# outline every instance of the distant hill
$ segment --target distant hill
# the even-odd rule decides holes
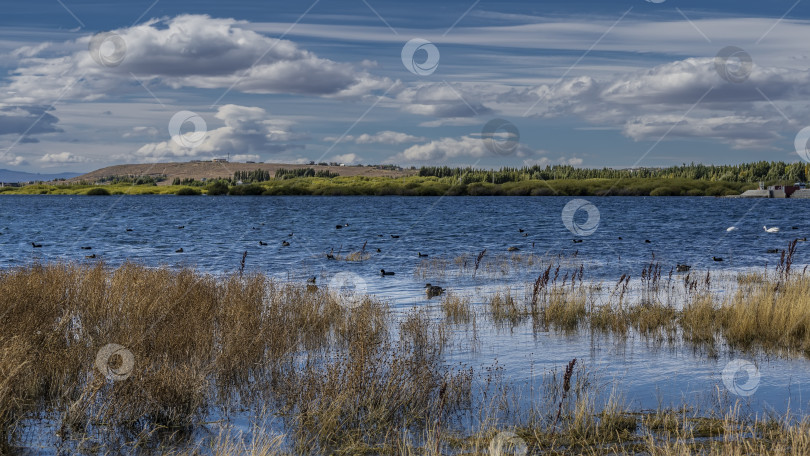
[[[4,169],[0,169],[0,182],[8,183],[12,183],[36,181],[48,181],[56,179],[70,179],[81,175],[81,173],[66,173],[50,174],[32,173],[10,170]]]
[[[169,185],[176,178],[185,179],[189,178],[198,180],[202,179],[227,178],[233,177],[235,171],[253,171],[259,169],[269,171],[272,177],[278,169],[283,168],[289,169],[312,168],[317,171],[326,170],[344,176],[360,176],[377,177],[381,176],[398,177],[417,174],[416,170],[407,170],[397,171],[380,169],[373,167],[343,166],[329,166],[269,163],[248,163],[226,162],[222,163],[206,162],[185,162],[181,163],[131,164],[110,166],[84,174],[72,179],[73,182],[82,181],[94,182],[106,177],[131,175],[146,176],[164,176],[168,178],[157,185]]]

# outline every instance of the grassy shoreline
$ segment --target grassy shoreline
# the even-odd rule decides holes
[[[684,339],[708,344],[720,337],[742,349],[789,350],[810,356],[810,277],[791,271],[788,257],[772,275],[739,276],[740,290],[726,301],[715,301],[707,294],[710,276],[686,275],[669,281],[655,265],[644,270],[641,294],[629,293],[624,276],[600,305],[594,305],[592,286],[583,281],[583,269],[547,266],[523,297],[506,290],[490,297],[486,306],[474,308],[469,300],[446,293],[438,307],[446,318],[435,319],[424,307],[394,318],[388,303],[364,295],[351,306],[331,289],[276,281],[261,274],[206,275],[190,269],[151,268],[131,263],[114,268],[83,263],[34,264],[0,272],[0,454],[15,452],[35,433],[49,435],[65,452],[154,451],[175,454],[485,454],[499,444],[525,446],[528,454],[806,454],[810,449],[810,419],[788,415],[764,417],[742,413],[739,402],[718,393],[712,403],[644,411],[626,407],[621,389],[602,395],[588,367],[574,361],[567,368],[544,373],[530,392],[511,389],[503,367],[476,369],[462,365],[447,365],[443,357],[453,331],[465,334],[462,343],[477,344],[476,328],[531,320],[533,329],[566,332],[589,329],[621,335],[631,331],[654,338],[680,326]],[[193,436],[208,423],[246,415],[256,428],[246,443],[227,433],[199,442]],[[683,309],[677,312],[668,302],[674,289],[682,287]],[[267,422],[278,422],[282,431],[270,431]],[[530,409],[518,406],[528,393]]]
[[[389,195],[404,196],[637,196],[721,196],[738,195],[747,190],[756,188],[756,184],[747,183],[676,178],[559,179],[551,180],[528,180],[498,184],[479,182],[463,184],[453,177],[428,177],[412,176],[399,178],[352,176],[331,178],[303,177],[271,180],[259,183],[227,186],[225,192],[231,195],[250,195],[379,196]],[[56,195],[84,195],[95,189],[102,189],[112,195],[177,194],[184,189],[188,193],[211,194],[211,185],[200,186],[178,185],[143,185],[121,184],[98,185],[82,184],[34,184],[29,186],[0,188],[0,194],[19,195],[51,194]]]

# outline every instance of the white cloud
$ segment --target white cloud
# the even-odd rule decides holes
[[[10,156],[0,155],[0,163],[10,166],[20,166],[29,165],[28,161],[22,156]]]
[[[483,104],[481,97],[490,91],[485,87],[467,84],[429,83],[401,89],[396,95],[396,100],[400,105],[403,111],[413,114],[445,118],[467,118],[493,113],[492,109]]]
[[[748,50],[760,64],[777,65],[800,61],[805,65],[810,59],[805,43],[810,42],[810,20],[783,19],[775,28],[773,17],[715,17],[703,19],[686,11],[691,17],[688,21],[677,15],[666,20],[655,20],[646,15],[629,15],[617,23],[617,16],[580,15],[566,17],[558,15],[497,18],[498,24],[476,27],[457,26],[451,34],[443,34],[444,30],[409,29],[398,27],[399,34],[393,35],[385,25],[299,24],[295,26],[295,35],[325,39],[375,43],[402,43],[402,36],[419,36],[444,46],[453,45],[466,46],[478,55],[477,65],[492,63],[480,58],[482,49],[496,48],[499,54],[513,55],[515,49],[521,50],[528,49],[546,59],[550,54],[564,52],[570,56],[569,64],[555,68],[565,71],[584,51],[622,53],[638,56],[637,61],[652,53],[676,56],[715,56],[721,43],[751,43]],[[251,29],[271,34],[283,34],[292,24],[282,22],[249,24]],[[710,39],[705,38],[695,27],[704,32]],[[485,22],[492,24],[491,15]],[[472,14],[483,13],[477,9]],[[598,48],[592,48],[597,41]],[[588,64],[584,62],[577,67]]]
[[[232,89],[248,93],[286,93],[344,97],[362,96],[373,90],[388,88],[393,84],[390,80],[375,77],[361,68],[319,57],[290,41],[267,37],[246,28],[246,23],[230,19],[218,19],[203,15],[181,15],[170,19],[148,21],[140,25],[111,31],[121,38],[126,47],[123,59],[118,66],[105,66],[96,62],[87,50],[91,40],[89,35],[74,41],[73,53],[45,58],[36,56],[45,47],[21,48],[15,53],[21,63],[9,78],[11,82],[0,93],[17,92],[7,97],[7,102],[19,104],[51,103],[58,99],[95,100],[139,88],[133,85],[133,76],[146,85],[161,85],[176,89],[185,88]],[[113,45],[106,42],[100,54],[109,56],[107,49]]]
[[[699,138],[721,141],[735,148],[760,148],[773,147],[773,142],[781,138],[779,131],[798,131],[795,126],[810,122],[810,109],[798,101],[810,96],[810,72],[779,68],[764,68],[755,64],[747,81],[740,83],[727,82],[716,72],[714,59],[702,58],[671,62],[643,71],[617,75],[608,80],[601,81],[585,76],[569,79],[553,85],[543,85],[526,93],[526,98],[540,99],[531,115],[542,117],[578,116],[594,125],[611,126],[633,140],[657,140],[661,138]],[[780,114],[788,112],[789,120]]]
[[[426,138],[412,135],[405,133],[386,130],[388,131],[382,131],[372,135],[368,134],[362,134],[358,136],[347,135],[342,138],[332,136],[323,138],[324,141],[333,142],[340,140],[343,142],[353,142],[357,144],[386,144],[395,145],[425,141],[428,139]]]
[[[363,159],[357,155],[353,153],[347,153],[349,154],[338,155],[334,155],[330,161],[347,164],[357,164]]]
[[[69,152],[62,152],[58,153],[46,154],[37,161],[44,164],[52,165],[71,164],[88,162],[89,160],[85,157],[76,155]]]
[[[123,138],[129,138],[148,137],[152,138],[156,137],[159,133],[158,129],[154,127],[141,126],[137,126],[132,128],[132,130],[123,134]]]
[[[518,156],[523,157],[537,154],[541,152],[533,150],[523,144],[518,144],[513,151],[505,151],[502,156],[488,149],[482,137],[469,135],[458,138],[443,138],[431,141],[425,144],[415,145],[405,149],[399,156],[408,161],[442,161],[448,159],[462,157],[482,158],[487,156],[496,157]]]
[[[149,161],[199,156],[218,157],[228,154],[235,155],[243,155],[252,152],[251,156],[260,157],[255,153],[270,152],[278,152],[304,147],[285,143],[285,142],[305,138],[302,134],[295,133],[290,130],[293,124],[291,121],[271,118],[263,108],[232,105],[225,105],[220,107],[214,117],[224,122],[225,126],[207,131],[204,140],[196,147],[184,147],[182,142],[173,138],[166,141],[146,144],[134,152],[138,160]]]

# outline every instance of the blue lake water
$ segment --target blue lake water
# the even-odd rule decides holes
[[[315,274],[321,284],[343,271],[361,277],[368,292],[389,301],[395,310],[438,306],[438,300],[427,301],[423,286],[426,281],[460,293],[493,289],[532,282],[542,270],[537,264],[499,274],[463,275],[428,273],[417,275],[421,263],[438,258],[450,261],[462,254],[472,258],[486,248],[488,257],[507,254],[507,247],[518,247],[516,254],[574,259],[585,265],[585,281],[613,283],[625,272],[636,278],[653,258],[661,264],[665,274],[678,263],[690,264],[695,271],[721,275],[739,271],[773,269],[780,258],[766,249],[784,249],[792,239],[810,237],[809,200],[751,200],[716,198],[588,198],[598,210],[600,222],[591,236],[575,236],[563,225],[562,210],[573,197],[189,197],[161,196],[91,197],[49,196],[1,196],[0,205],[0,266],[9,267],[56,260],[103,261],[112,266],[129,259],[151,266],[188,266],[216,274],[236,272],[246,250],[246,271],[258,271],[287,280],[300,281]],[[631,406],[654,409],[658,404],[706,403],[723,387],[721,372],[731,358],[741,358],[755,362],[761,375],[757,391],[747,399],[754,411],[806,411],[810,390],[809,362],[803,359],[786,359],[723,351],[713,357],[684,346],[657,346],[635,335],[624,342],[583,332],[575,335],[533,331],[530,325],[496,329],[487,325],[480,330],[481,345],[474,351],[460,346],[448,352],[448,362],[460,361],[479,367],[498,361],[517,385],[527,385],[534,375],[562,366],[575,356],[596,372],[605,384],[616,384]],[[371,256],[363,262],[329,261],[325,254],[345,255],[363,249]],[[793,268],[800,270],[810,262],[810,245],[799,242]],[[763,226],[779,226],[780,233],[765,233]],[[396,272],[395,276],[380,278],[379,269]],[[581,210],[574,218],[582,225],[586,214]],[[426,259],[418,258],[417,251],[430,256]],[[722,281],[715,291],[723,292]]]

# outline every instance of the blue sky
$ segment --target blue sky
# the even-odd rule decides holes
[[[810,124],[810,5],[795,0],[763,2],[735,1],[493,1],[397,2],[374,0],[281,2],[240,0],[228,2],[159,0],[119,2],[33,1],[8,5],[0,19],[0,167],[42,172],[85,171],[113,164],[182,161],[230,156],[232,160],[293,163],[315,161],[494,167],[564,163],[585,167],[662,166],[686,162],[729,163],[757,160],[800,160],[793,143],[798,132]],[[496,117],[514,124],[519,139],[502,130],[491,132],[502,147],[487,147],[483,127]],[[420,39],[413,59],[403,60],[403,48],[411,39]],[[437,60],[435,67],[419,70],[429,53]]]

